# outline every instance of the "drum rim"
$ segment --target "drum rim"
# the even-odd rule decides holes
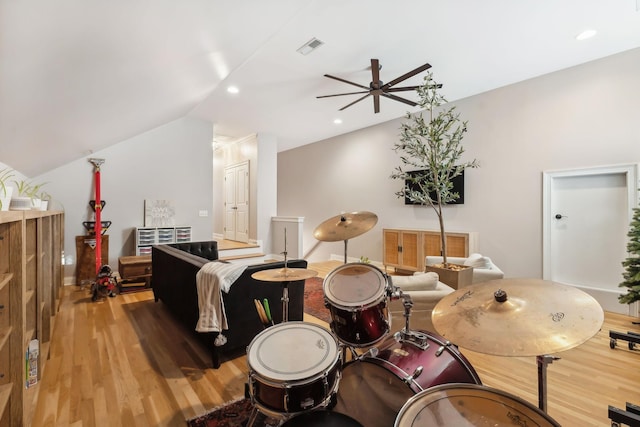
[[[462,383],[447,383],[434,386],[426,389],[412,396],[402,407],[398,413],[393,427],[402,427],[401,423],[402,417],[406,415],[410,408],[425,396],[433,393],[437,393],[449,389],[466,389],[487,391],[511,399],[515,402],[522,404],[544,420],[549,421],[550,425],[556,427],[562,426],[558,423],[546,413],[534,405],[520,397],[502,390],[480,384]]]
[[[335,307],[349,311],[356,311],[359,309],[365,309],[379,304],[386,299],[386,291],[388,287],[388,282],[387,277],[381,269],[373,265],[359,262],[353,262],[338,266],[327,275],[323,282],[323,291],[325,296],[325,300]],[[381,280],[379,282],[383,286],[378,289],[379,295],[377,294],[364,301],[360,301],[347,305],[343,304],[349,302],[337,299],[334,294],[329,288],[329,284],[334,277],[341,271],[350,268],[354,268],[355,267],[369,269],[378,275]]]
[[[340,345],[334,334],[325,328],[314,323],[302,321],[288,321],[267,328],[256,335],[247,347],[246,357],[249,371],[255,373],[257,377],[276,384],[303,384],[303,381],[312,381],[332,371],[337,364],[338,366],[341,356]],[[263,364],[252,364],[252,359],[257,362],[253,349],[269,337],[292,328],[300,328],[301,326],[306,327],[310,331],[315,330],[328,342],[330,347],[327,350],[327,356],[323,363],[319,365],[318,369],[308,369],[304,371],[311,374],[302,378],[293,378],[291,373],[281,376],[276,377],[271,375],[266,375],[260,368],[270,368]],[[273,374],[273,369],[269,371]]]

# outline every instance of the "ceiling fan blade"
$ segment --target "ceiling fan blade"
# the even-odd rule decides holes
[[[325,74],[324,76],[329,78],[343,82],[366,90],[369,90],[369,88],[365,86],[355,83],[345,80],[341,78]]]
[[[329,95],[318,96],[315,98],[324,98],[340,96],[349,95],[360,94],[364,94],[370,92],[368,91],[360,91],[356,92],[344,93]]]
[[[408,86],[410,87],[391,88],[384,90],[386,92],[390,92],[390,93],[394,92],[409,91],[414,91],[420,86]]]
[[[385,84],[381,89],[385,90],[394,85],[426,70],[432,67],[431,66],[431,65],[427,63],[395,79]]]
[[[370,95],[368,92],[368,94],[356,100],[338,110],[341,111],[342,111],[351,106],[361,101],[369,96]]]
[[[371,59],[372,80],[372,83],[374,87],[378,88],[379,86],[380,79],[379,72],[380,68],[378,59]]]
[[[388,98],[391,99],[407,104],[411,106],[415,106],[419,105],[415,102],[393,95],[387,93],[383,93],[380,95]]]
[[[379,95],[373,95],[374,99],[374,113],[379,113],[380,111],[380,102]]]

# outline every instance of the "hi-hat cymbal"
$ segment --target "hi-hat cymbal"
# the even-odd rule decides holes
[[[481,353],[502,356],[535,356],[560,352],[581,344],[593,336],[600,330],[604,320],[604,310],[594,298],[577,288],[555,282],[536,279],[500,279],[477,284],[459,289],[440,300],[434,309],[432,315],[433,324],[438,333],[458,346]]]
[[[328,242],[343,241],[360,235],[374,227],[377,222],[378,218],[376,214],[369,212],[363,211],[361,212],[344,213],[328,219],[315,228],[314,233],[314,237],[318,240]]]
[[[312,270],[300,268],[290,268],[287,267],[279,269],[272,269],[264,270],[253,273],[251,277],[257,280],[271,282],[286,282],[303,280],[317,276],[317,272]]]

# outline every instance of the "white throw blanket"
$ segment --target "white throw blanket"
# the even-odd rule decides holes
[[[196,276],[196,280],[198,296],[199,314],[199,319],[196,327],[196,331],[201,332],[219,332],[228,329],[227,321],[222,298],[222,291],[228,293],[231,286],[240,276],[248,266],[242,265],[218,262],[210,262],[201,267]]]

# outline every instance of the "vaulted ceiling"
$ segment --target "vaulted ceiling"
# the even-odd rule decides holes
[[[640,14],[638,0],[483,0],[385,0],[111,0],[0,0],[0,161],[28,176],[34,176],[179,118],[189,116],[211,121],[218,138],[237,138],[252,133],[268,133],[276,136],[281,151],[396,118],[417,108],[382,97],[377,115],[371,97],[339,111],[362,95],[352,95],[318,99],[317,96],[358,91],[358,87],[324,77],[324,73],[368,87],[371,80],[370,62],[373,57],[381,62],[380,79],[386,83],[428,62],[447,99],[455,100],[640,46]],[[324,43],[306,56],[296,50],[315,37]],[[592,39],[577,41],[574,36],[588,28],[599,31]],[[402,82],[402,86],[420,84],[424,72]],[[415,93],[403,92],[396,94],[416,101]],[[235,95],[226,90],[231,84],[239,89]]]

